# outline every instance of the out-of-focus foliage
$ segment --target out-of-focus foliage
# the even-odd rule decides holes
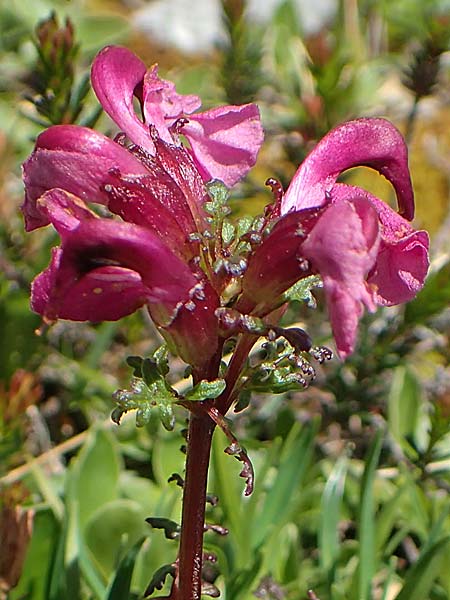
[[[20,162],[29,153],[40,126],[42,97],[64,99],[71,111],[53,112],[50,121],[82,122],[96,113],[97,103],[85,83],[92,55],[106,43],[125,43],[137,51],[150,64],[157,59],[183,92],[200,93],[211,106],[226,98],[234,103],[256,101],[260,105],[266,132],[266,144],[251,177],[232,194],[236,214],[254,213],[271,199],[263,181],[273,175],[286,184],[309,149],[332,125],[357,115],[389,116],[409,138],[419,224],[432,230],[433,268],[423,292],[405,308],[381,310],[363,320],[357,352],[343,365],[337,360],[320,368],[317,381],[306,392],[275,396],[254,394],[247,409],[231,416],[233,429],[251,457],[256,471],[255,492],[244,500],[240,465],[222,452],[228,443],[220,432],[215,433],[209,491],[220,498],[208,507],[208,523],[222,525],[205,533],[206,550],[217,555],[217,562],[206,562],[204,578],[219,588],[225,600],[267,599],[304,600],[310,588],[320,600],[443,600],[450,597],[450,572],[446,566],[450,545],[450,421],[449,152],[450,144],[448,2],[341,0],[334,17],[313,34],[305,35],[293,1],[281,1],[265,25],[247,20],[244,1],[223,1],[225,38],[210,55],[181,56],[176,50],[164,48],[134,29],[133,8],[138,2],[18,2],[0,5],[0,456],[0,504],[34,509],[33,530],[18,586],[4,592],[9,600],[118,600],[140,598],[158,569],[161,583],[176,557],[176,545],[144,520],[150,516],[179,521],[182,477],[185,413],[176,408],[175,431],[166,432],[153,421],[136,430],[133,416],[123,418],[119,428],[110,421],[113,392],[127,382],[126,355],[149,356],[160,342],[143,312],[116,323],[94,325],[61,322],[35,336],[40,320],[28,310],[28,297],[31,278],[45,266],[54,238],[46,231],[25,235],[18,208],[21,201]],[[70,77],[45,80],[36,47],[35,27],[54,10],[60,26],[70,17],[79,51],[72,59]],[[286,323],[301,320],[316,343],[329,343],[329,331],[324,314],[294,300],[285,316]],[[349,179],[368,188],[390,200],[391,189],[364,169],[347,174]],[[180,385],[185,385],[183,364],[174,358]],[[112,123],[102,115],[99,127],[110,133]],[[0,527],[1,545],[6,535]]]

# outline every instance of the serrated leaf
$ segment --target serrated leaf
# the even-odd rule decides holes
[[[174,418],[171,404],[177,402],[178,398],[174,391],[167,385],[164,379],[160,378],[155,381],[149,386],[141,379],[133,377],[131,381],[131,385],[130,389],[118,390],[112,395],[118,405],[113,411],[111,417],[114,422],[119,423],[123,414],[132,410],[136,410],[136,425],[140,427],[148,423],[151,417],[152,410],[157,409],[163,425],[169,430],[173,429],[174,423]]]
[[[237,237],[240,237],[249,232],[252,227],[253,222],[254,218],[250,216],[245,216],[240,218],[237,222],[236,227]]]
[[[175,576],[176,570],[174,564],[166,564],[159,568],[154,574],[151,580],[144,593],[144,597],[150,596],[155,590],[161,590],[163,587],[166,579],[168,575]]]
[[[153,528],[158,529],[163,529],[166,539],[175,539],[179,537],[180,530],[180,526],[175,522],[169,519],[160,517],[150,517],[145,519],[148,524]]]
[[[194,401],[201,401],[207,399],[213,399],[218,397],[225,390],[226,384],[225,380],[219,378],[211,381],[203,380],[196,384],[192,389],[187,392],[185,396],[187,400]]]
[[[151,387],[150,386],[162,377],[160,371],[159,373],[157,362],[153,359],[147,358],[143,360],[141,368],[143,378],[147,386]]]
[[[228,221],[224,221],[222,224],[222,237],[223,241],[226,246],[230,244],[234,237],[236,231],[234,225]]]
[[[322,287],[322,279],[317,275],[311,275],[302,279],[296,283],[283,294],[286,301],[292,301],[294,300],[304,302],[311,308],[316,308],[316,301],[311,291],[312,289]]]
[[[127,364],[134,369],[133,375],[136,377],[142,377],[142,368],[143,358],[139,356],[137,356],[131,355],[133,356],[128,356],[126,359]]]
[[[172,402],[167,400],[165,397],[162,397],[160,402],[157,403],[157,407],[159,412],[160,419],[162,424],[166,430],[171,431],[174,429],[175,423],[175,417],[173,409]]]
[[[154,351],[153,357],[157,364],[159,372],[164,376],[169,373],[168,353],[169,353],[167,345],[163,344]]]
[[[229,196],[229,191],[225,184],[219,180],[215,180],[207,184],[208,193],[212,200],[213,201],[205,204],[211,204],[211,212],[215,212],[219,208],[226,204],[228,200]]]

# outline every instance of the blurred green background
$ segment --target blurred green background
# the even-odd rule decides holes
[[[245,2],[241,0],[110,0],[38,1],[0,0],[0,546],[0,597],[12,600],[120,600],[141,598],[155,571],[176,559],[177,544],[143,521],[151,515],[179,521],[181,489],[167,478],[183,471],[182,434],[187,416],[180,408],[175,432],[166,432],[155,422],[136,430],[132,414],[118,427],[110,422],[113,390],[126,386],[130,373],[124,359],[130,354],[148,355],[158,344],[158,335],[143,311],[117,323],[87,324],[60,322],[36,336],[41,320],[28,309],[30,280],[46,265],[57,235],[47,230],[25,234],[19,209],[23,193],[19,166],[31,151],[35,135],[54,122],[93,124],[107,134],[114,133],[113,124],[101,111],[86,81],[93,55],[106,44],[120,43],[134,50],[149,65],[159,62],[161,76],[176,81],[179,92],[200,94],[205,107],[254,101],[259,104],[267,137],[257,164],[246,181],[233,190],[232,205],[236,214],[257,214],[272,198],[263,183],[270,175],[287,184],[307,152],[333,125],[358,116],[386,116],[407,136],[417,207],[416,226],[428,229],[432,237],[432,267],[425,289],[406,307],[382,310],[363,319],[356,353],[344,364],[336,359],[320,368],[317,381],[307,390],[278,396],[255,395],[246,411],[229,416],[239,440],[247,447],[257,475],[254,495],[244,499],[238,464],[222,452],[227,444],[220,433],[215,433],[209,489],[220,501],[208,508],[208,521],[231,529],[227,536],[206,532],[205,547],[219,558],[205,567],[205,578],[220,589],[225,600],[306,600],[310,589],[321,600],[442,600],[450,598],[450,434],[450,259],[449,179],[450,175],[450,2],[441,0],[357,0]],[[70,17],[78,49],[50,69],[38,52],[36,27],[52,14],[61,28]],[[319,289],[317,310],[298,303],[290,307],[285,320],[303,322],[316,343],[333,345]],[[392,203],[392,187],[376,173],[360,167],[344,176]],[[30,541],[26,530],[27,510],[33,510],[34,524]],[[174,358],[174,372],[183,375],[183,365]]]

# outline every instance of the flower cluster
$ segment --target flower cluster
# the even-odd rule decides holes
[[[211,201],[206,183],[217,179],[229,188],[241,179],[254,164],[264,137],[256,105],[227,106],[200,112],[200,98],[192,95],[179,95],[171,82],[159,78],[156,65],[149,69],[130,51],[120,47],[107,47],[98,54],[92,68],[92,85],[102,105],[121,131],[113,141],[92,129],[71,125],[52,126],[38,137],[34,151],[24,165],[26,197],[23,207],[27,231],[51,223],[61,236],[61,245],[54,250],[49,267],[35,279],[32,289],[32,308],[49,322],[59,319],[100,321],[118,319],[145,305],[167,341],[186,362],[199,369],[215,356],[227,334],[219,322],[220,307],[231,307],[241,314],[265,317],[281,304],[288,288],[310,274],[319,274],[323,281],[332,327],[339,353],[344,357],[354,349],[358,320],[365,306],[370,312],[378,305],[392,305],[411,299],[422,286],[428,267],[428,237],[424,231],[415,231],[409,223],[415,213],[405,145],[399,132],[384,119],[362,119],[343,124],[329,133],[303,162],[285,193],[273,183],[277,198],[257,232],[247,232],[248,245],[239,271],[217,269],[220,250],[211,240],[217,234],[207,208]],[[370,166],[384,175],[395,186],[400,213],[364,190],[338,182],[339,175],[348,168],[360,165]],[[89,207],[90,202],[107,206],[110,216],[100,216]],[[134,112],[135,99],[141,107],[142,119]]]

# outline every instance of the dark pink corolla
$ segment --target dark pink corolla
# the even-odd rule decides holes
[[[258,150],[263,140],[263,132],[260,121],[258,108],[253,104],[220,107],[197,113],[202,101],[198,96],[177,94],[173,83],[159,78],[156,64],[148,70],[146,65],[126,47],[108,46],[97,55],[92,67],[92,84],[96,94],[104,109],[133,142],[153,155],[154,145],[149,133],[149,126],[153,124],[162,140],[172,142],[171,129],[181,120],[183,133],[190,145],[190,151],[205,181],[217,178],[230,187],[238,182],[255,163]],[[141,104],[144,122],[134,112],[133,100],[136,96]]]
[[[114,141],[90,129],[71,125],[53,126],[38,137],[34,151],[24,165],[26,196],[23,208],[27,231],[51,223],[61,236],[61,246],[54,250],[50,265],[32,284],[32,307],[50,322],[58,318],[99,321],[118,319],[145,305],[163,334],[185,361],[197,367],[206,364],[218,350],[220,333],[216,309],[225,302],[219,296],[236,274],[214,270],[220,258],[206,240],[212,237],[203,205],[208,198],[204,183],[214,177],[231,186],[254,165],[263,136],[258,110],[254,105],[222,107],[198,113],[200,98],[178,94],[172,83],[159,78],[156,66],[149,69],[126,48],[107,47],[97,55],[92,68],[92,83],[101,104],[123,132]],[[301,165],[291,183],[274,208],[271,231],[246,259],[247,269],[239,286],[235,280],[229,289],[242,291],[233,301],[233,310],[265,317],[282,303],[287,289],[307,275],[319,273],[322,278],[332,327],[339,353],[344,357],[354,349],[358,321],[365,307],[371,312],[379,305],[392,305],[410,300],[423,285],[428,266],[428,235],[413,229],[409,222],[414,217],[414,203],[405,143],[397,130],[384,119],[361,119],[343,124],[326,135]],[[383,174],[395,187],[399,213],[363,189],[338,182],[339,175],[348,168],[366,164]],[[99,216],[88,208],[88,202],[106,206],[110,216]],[[134,111],[134,100],[140,102],[143,120]]]
[[[125,132],[114,141],[88,128],[71,125],[54,126],[43,132],[37,139],[35,149],[23,168],[26,193],[23,209],[27,231],[51,223],[61,236],[61,246],[54,249],[49,267],[33,281],[31,307],[50,322],[60,318],[74,320],[116,320],[145,305],[163,334],[185,361],[197,367],[206,364],[218,347],[218,327],[215,311],[219,305],[218,293],[199,265],[201,250],[196,237],[209,228],[203,208],[206,197],[204,177],[209,172],[220,175],[209,159],[195,158],[194,144],[187,150],[180,142],[174,125],[178,118],[198,106],[198,99],[177,95],[172,84],[157,79],[155,68],[146,75],[140,60],[124,48],[107,48],[95,59],[92,76],[96,91],[106,110],[111,113],[111,106],[118,106],[117,123]],[[239,106],[216,109],[220,116],[214,126],[214,135],[205,143],[211,153],[221,138],[225,144],[232,131],[233,145],[229,145],[225,159],[230,161],[233,182],[245,174],[254,162],[262,137],[258,111],[253,104],[241,110]],[[144,113],[147,117],[147,125],[134,123],[131,113],[124,116],[124,103],[132,102],[133,90],[141,84]],[[152,113],[150,98],[160,83],[167,92]],[[102,204],[109,209],[109,216],[99,216],[90,210],[87,203]],[[200,113],[198,118],[208,120],[208,113]],[[134,143],[126,145],[126,137]]]
[[[414,201],[407,161],[407,150],[401,135],[394,126],[384,119],[360,119],[340,125],[324,137],[300,166],[278,207],[281,218],[251,259],[243,283],[243,296],[240,301],[240,308],[263,315],[273,309],[283,292],[305,275],[319,273],[322,278],[333,332],[340,355],[344,357],[353,351],[359,318],[365,306],[371,312],[378,305],[393,305],[411,300],[422,286],[428,269],[428,236],[426,232],[414,230],[408,221],[414,217]],[[397,195],[400,215],[379,199],[363,189],[337,182],[339,176],[345,169],[362,165],[372,167],[384,175],[393,185]]]

